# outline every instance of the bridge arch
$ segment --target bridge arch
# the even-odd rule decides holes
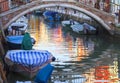
[[[20,17],[28,13],[38,9],[50,7],[58,7],[59,6],[60,7],[71,8],[75,10],[79,11],[89,16],[94,19],[99,23],[111,34],[113,34],[113,33],[110,27],[98,16],[94,14],[87,10],[86,10],[83,8],[78,7],[78,6],[67,3],[60,4],[58,3],[50,3],[46,4],[43,4],[36,6],[31,7],[33,8],[27,9],[19,14],[17,15],[8,22],[5,26],[7,28],[9,25]]]

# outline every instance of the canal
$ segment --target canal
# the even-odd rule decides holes
[[[104,35],[105,34],[93,35],[78,35],[67,31],[62,27],[60,22],[46,22],[42,17],[33,15],[30,15],[29,20],[29,27],[28,32],[30,32],[31,36],[35,38],[36,42],[36,43],[33,48],[33,49],[46,50],[50,51],[56,58],[56,60],[57,61],[50,63],[55,67],[50,79],[48,83],[119,83],[120,74],[120,45],[119,40],[110,38],[109,37]],[[28,79],[21,76],[15,73],[10,73],[9,76],[9,83],[14,83],[17,81],[27,81]]]

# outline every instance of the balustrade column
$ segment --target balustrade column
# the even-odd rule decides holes
[[[9,0],[9,7],[11,10],[12,7],[11,0]]]
[[[100,10],[103,10],[104,8],[104,4],[103,0],[100,0],[100,4],[99,2],[100,6]]]

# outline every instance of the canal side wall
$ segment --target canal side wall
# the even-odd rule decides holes
[[[2,36],[2,34],[0,34],[0,57],[5,55],[5,51],[3,41],[4,43],[4,40]]]

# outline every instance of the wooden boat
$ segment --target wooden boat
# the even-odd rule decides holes
[[[11,71],[16,72],[22,75],[27,77],[32,78],[35,76],[38,71],[39,70],[49,63],[55,60],[55,58],[51,53],[46,50],[12,50],[8,51],[5,57],[5,61],[8,65]]]
[[[24,16],[20,17],[20,18],[15,21],[17,22],[24,23],[28,24],[28,20],[27,17]]]
[[[21,45],[24,37],[24,35],[15,35],[13,36],[6,36],[6,40],[8,44],[8,48],[11,50],[16,49],[21,49]],[[32,44],[33,46],[35,43],[35,39],[33,38],[31,38]]]
[[[96,34],[96,28],[86,23],[83,24],[84,30],[85,35],[86,34],[91,34],[89,35]]]
[[[27,29],[28,26],[29,25],[23,22],[16,22],[12,23],[8,28],[8,31],[9,35],[19,35],[24,34]]]
[[[39,70],[35,77],[34,81],[23,81],[25,82],[21,81],[17,81],[16,83],[47,83],[49,79],[50,78],[52,73],[54,69],[54,66],[50,65],[52,64],[47,64],[47,65],[43,67],[43,68]]]
[[[83,30],[84,31],[83,25],[81,24],[74,24],[76,25],[71,25],[72,30],[77,33],[84,34]]]
[[[75,21],[71,19],[69,20],[62,21],[62,23],[61,23],[63,27],[64,27],[71,25],[75,25],[80,23],[76,21]]]
[[[44,16],[46,20],[51,21],[59,21],[61,17],[58,12],[49,11],[45,11],[43,14],[43,16]]]
[[[82,24],[79,24],[71,25],[72,31],[78,33],[78,34],[89,35],[96,34],[96,28],[86,23]]]

